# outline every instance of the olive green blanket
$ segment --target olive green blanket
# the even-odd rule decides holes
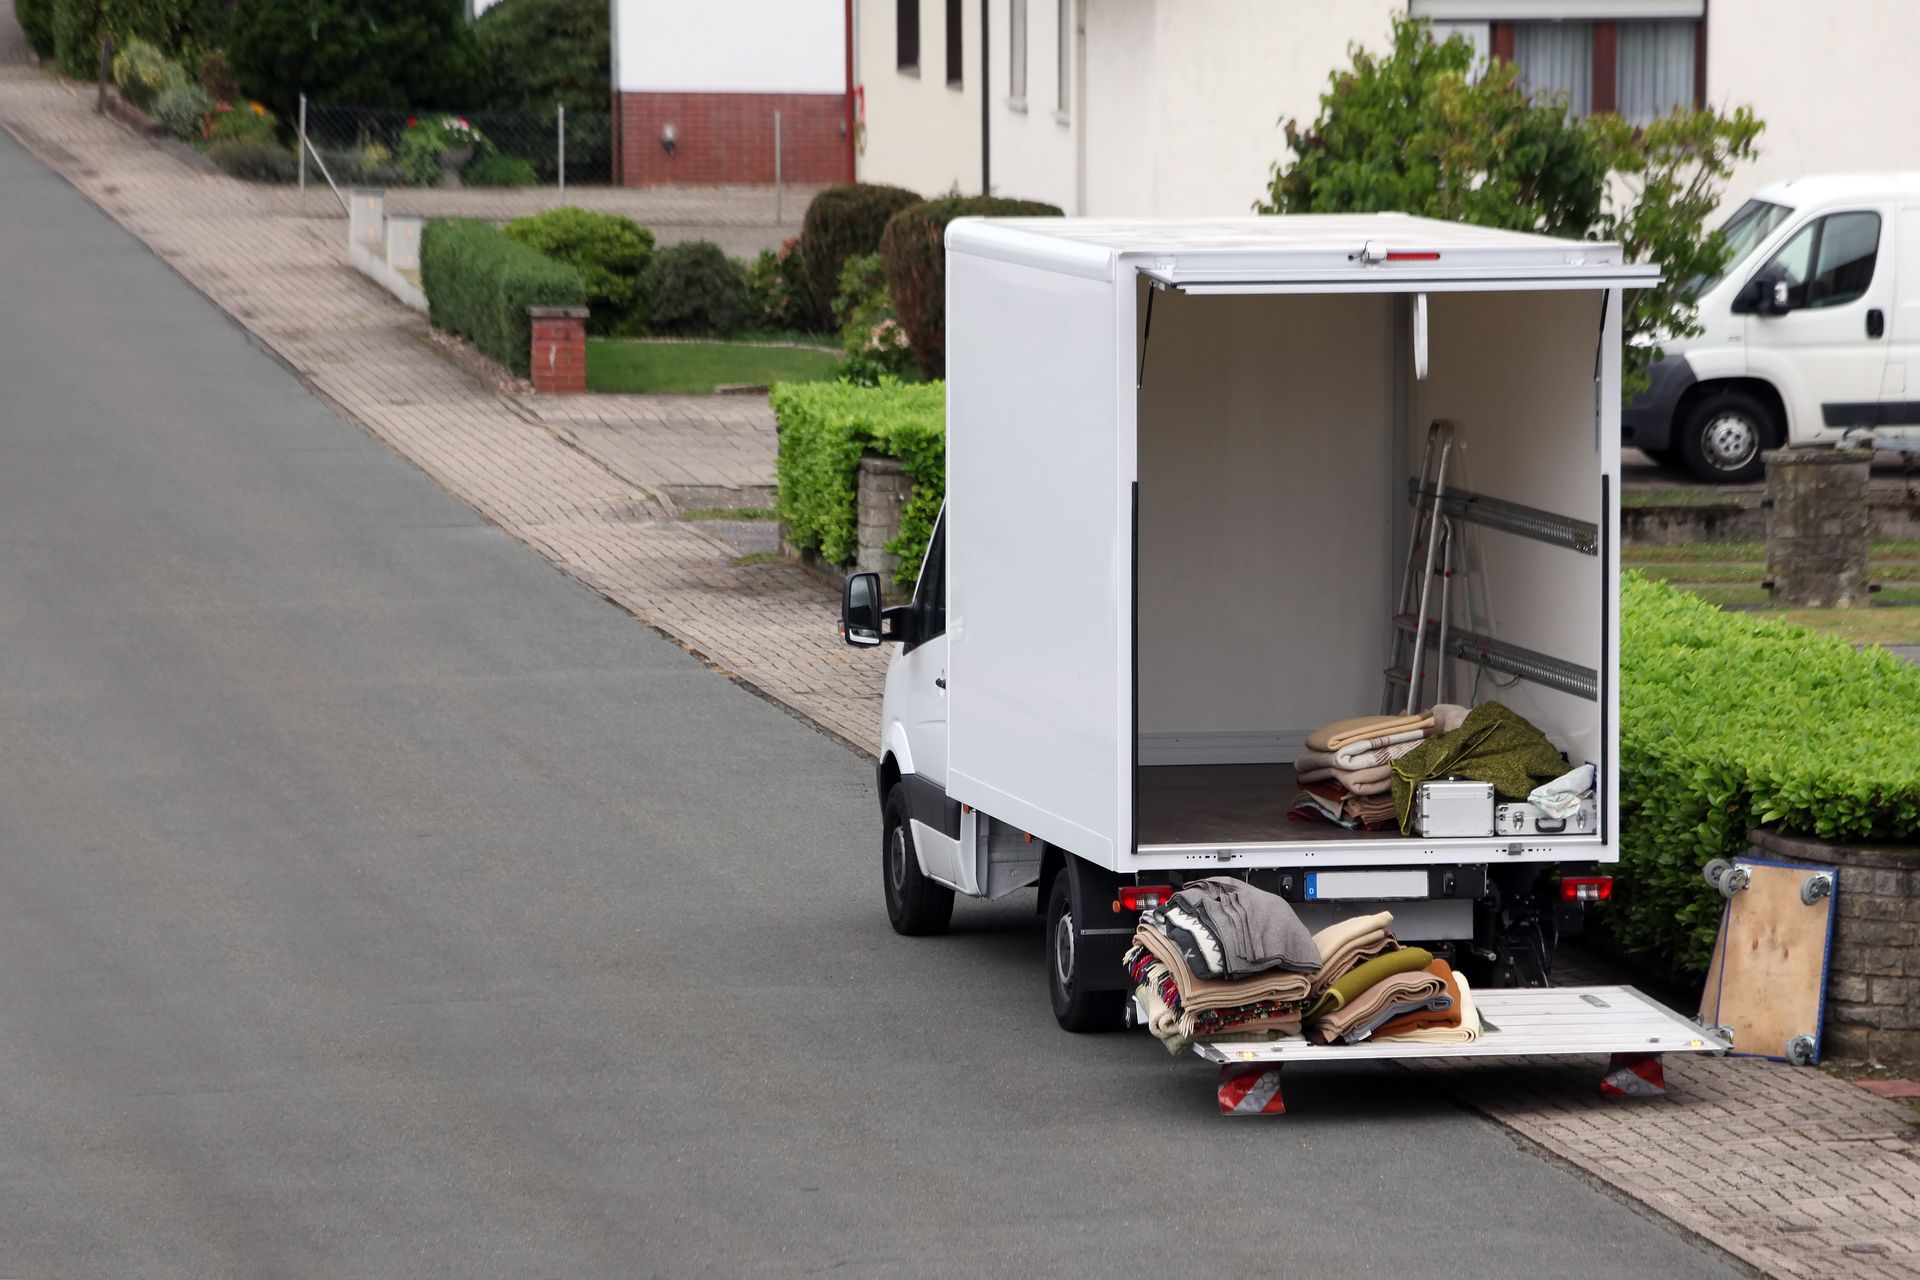
[[[1561,754],[1535,726],[1497,701],[1475,706],[1457,730],[1424,741],[1412,751],[1391,762],[1393,797],[1402,835],[1412,834],[1412,805],[1419,784],[1440,778],[1461,778],[1493,784],[1498,799],[1523,801],[1538,783],[1559,777],[1568,768]]]
[[[1337,1011],[1381,981],[1398,974],[1425,970],[1433,961],[1432,954],[1422,948],[1406,947],[1380,955],[1356,967],[1325,989],[1307,1012],[1306,1020],[1311,1021]]]

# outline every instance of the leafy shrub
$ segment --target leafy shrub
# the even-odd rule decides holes
[[[863,453],[874,452],[899,458],[914,488],[902,512],[901,532],[886,548],[902,558],[896,582],[909,586],[915,579],[945,490],[944,384],[904,385],[889,381],[871,389],[842,383],[779,384],[772,389],[771,402],[779,424],[777,511],[795,545],[839,566],[851,562],[857,546],[857,471]]]
[[[771,328],[807,333],[817,332],[827,327],[828,317],[815,309],[800,246],[800,238],[796,236],[785,241],[778,252],[764,251],[746,269],[749,303],[755,320]]]
[[[531,329],[528,307],[583,305],[588,295],[578,272],[480,221],[464,220],[432,220],[423,231],[420,256],[421,277],[432,325],[471,340],[477,348],[522,377],[529,376]]]
[[[1722,901],[1699,877],[1704,862],[1743,851],[1746,831],[1759,824],[1830,840],[1911,840],[1920,828],[1920,670],[1881,649],[1854,650],[1846,641],[1777,622],[1724,612],[1695,597],[1630,573],[1622,581],[1621,688],[1621,865],[1608,924],[1622,942],[1695,974],[1706,968]]]
[[[539,180],[533,165],[523,157],[489,151],[476,156],[462,171],[462,183],[467,186],[497,188],[518,188],[536,185]]]
[[[898,210],[919,202],[920,197],[902,187],[855,183],[826,187],[813,198],[804,215],[800,237],[800,249],[814,312],[821,317],[829,316],[846,258],[877,252],[887,222]]]
[[[864,386],[879,385],[883,377],[919,381],[919,371],[905,329],[900,324],[887,291],[882,263],[877,253],[849,258],[842,272],[834,313],[840,326],[844,355],[841,373],[850,382]]]
[[[199,138],[202,134],[206,119],[214,106],[212,97],[197,84],[183,83],[166,88],[157,98],[152,109],[152,115],[176,138],[183,141]]]
[[[404,179],[392,157],[392,153],[377,142],[360,147],[338,148],[316,147],[321,160],[325,164],[327,173],[337,185],[393,186],[402,184]]]
[[[628,217],[565,207],[511,221],[503,230],[511,238],[575,268],[582,279],[592,311],[587,327],[595,334],[616,334],[637,332],[646,318],[641,284],[654,252],[654,234]]]
[[[661,332],[679,334],[728,334],[741,328],[749,318],[744,270],[715,244],[701,241],[669,246],[655,254],[645,273],[642,290],[651,327]]]
[[[212,140],[248,138],[276,139],[279,123],[269,110],[259,103],[249,103],[223,110],[217,108],[207,123],[207,137]]]
[[[205,153],[222,171],[233,177],[251,181],[284,183],[294,181],[297,176],[297,158],[292,150],[266,135],[216,138],[209,142]]]
[[[145,40],[132,37],[114,55],[111,66],[113,81],[127,101],[144,111],[151,111],[160,95],[170,89],[187,87],[188,81],[184,68],[171,60],[156,46]]]
[[[570,118],[575,110],[606,113],[611,72],[611,6],[603,0],[503,0],[486,11],[474,26],[479,45],[491,65],[493,88],[490,104],[498,109],[551,111],[556,102],[567,106]],[[569,151],[573,148],[572,124],[569,119]]]
[[[233,102],[242,96],[229,58],[223,50],[213,49],[201,55],[197,65],[198,79],[201,86],[216,101]]]
[[[409,118],[400,138],[396,158],[399,169],[410,185],[429,186],[437,184],[444,175],[446,154],[452,149],[468,149],[478,153],[489,145],[485,136],[464,117],[451,115],[429,115]],[[478,157],[468,156],[467,164]]]
[[[15,0],[15,13],[30,48],[42,58],[53,56],[56,48],[54,28],[55,0]]]
[[[226,29],[227,0],[43,0],[50,19],[52,50],[64,73],[76,79],[92,79],[96,73],[101,39],[109,36],[122,46],[137,37],[165,54],[187,54],[219,43]]]
[[[226,46],[242,91],[287,116],[295,110],[302,90],[312,101],[353,104],[365,107],[449,107],[486,100],[490,72],[468,21],[464,0],[249,0],[234,6]]]
[[[1061,216],[1061,209],[1044,203],[985,196],[946,198],[914,204],[896,213],[887,225],[879,243],[889,291],[919,363],[929,377],[940,377],[944,372],[944,235],[947,224],[958,216],[1018,217]]]

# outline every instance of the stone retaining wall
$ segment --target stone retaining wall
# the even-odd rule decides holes
[[[875,454],[866,454],[860,462],[857,497],[858,527],[855,571],[880,573],[884,593],[890,602],[907,594],[893,584],[899,568],[899,557],[887,551],[885,546],[899,534],[902,509],[911,493],[912,485],[899,459]]]
[[[1920,1065],[1920,846],[1846,846],[1755,830],[1747,837],[1757,855],[1780,861],[1833,867],[1836,872],[1835,928],[1829,963],[1823,1054]]]

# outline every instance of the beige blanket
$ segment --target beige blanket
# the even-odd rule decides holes
[[[1457,1027],[1434,1028],[1391,1035],[1376,1034],[1371,1040],[1399,1043],[1436,1044],[1476,1043],[1483,1032],[1483,1026],[1466,977],[1456,969],[1452,975],[1459,999],[1460,1022]]]
[[[1322,968],[1311,977],[1311,994],[1316,997],[1335,981],[1362,963],[1399,945],[1388,930],[1392,922],[1391,913],[1383,912],[1372,915],[1354,917],[1327,927],[1313,936],[1322,956]]]
[[[1306,750],[1296,761],[1295,770],[1325,768],[1356,770],[1386,764],[1414,749],[1428,735],[1421,731],[1413,730],[1352,743],[1338,751]]]
[[[1308,1037],[1319,1043],[1330,1043],[1349,1030],[1367,1024],[1393,1006],[1429,1000],[1445,994],[1446,988],[1442,979],[1422,969],[1391,976],[1375,983],[1351,1001],[1317,1019],[1308,1029]]]
[[[1434,721],[1431,713],[1412,716],[1366,716],[1337,721],[1316,730],[1307,737],[1305,745],[1309,751],[1336,752],[1357,743],[1413,732],[1423,737],[1433,733]]]

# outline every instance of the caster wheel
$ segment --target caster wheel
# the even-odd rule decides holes
[[[1721,887],[1721,879],[1731,869],[1731,864],[1725,860],[1716,858],[1708,862],[1703,869],[1703,878],[1708,885],[1716,890]]]
[[[1812,1037],[1805,1035],[1793,1036],[1787,1043],[1785,1056],[1788,1062],[1796,1066],[1808,1066],[1814,1061],[1815,1044]]]

